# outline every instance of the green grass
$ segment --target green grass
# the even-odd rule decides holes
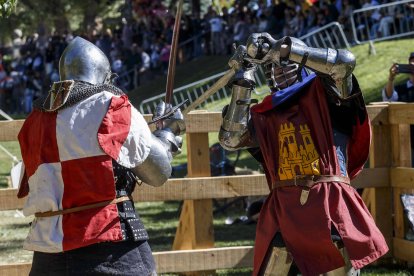
[[[181,201],[167,201],[165,202],[148,202],[136,203],[136,208],[147,229],[150,239],[151,248],[155,252],[171,250],[178,222],[179,222]],[[34,217],[23,217],[20,211],[0,211],[0,264],[31,261],[32,253],[22,249],[23,241],[27,234],[29,229],[29,223]],[[255,225],[226,225],[224,222],[227,216],[237,217],[244,214],[243,207],[239,204],[231,207],[224,212],[217,214],[214,218],[214,231],[216,247],[243,245],[254,245]],[[223,205],[225,200],[218,200],[216,204]],[[239,234],[234,235],[235,231]]]
[[[14,164],[13,159],[0,148],[0,188],[6,188],[8,184],[7,179],[8,176],[9,178],[11,168]],[[17,141],[13,141],[9,142],[0,142],[0,145],[4,148],[14,156],[20,160],[21,159],[21,155],[19,146]]]
[[[168,202],[137,203],[136,207],[149,233],[151,247],[154,252],[167,251],[171,250],[174,237],[179,219],[180,201],[166,201]],[[1,211],[0,216],[0,264],[4,264],[26,262],[30,262],[32,258],[32,252],[23,250],[22,247],[23,241],[27,234],[32,217],[22,218],[20,212],[12,211]],[[255,237],[255,224],[247,224],[225,225],[224,220],[229,216],[234,218],[244,214],[243,209],[240,205],[236,205],[229,208],[226,212],[214,216],[214,235],[216,247],[253,245]],[[390,275],[407,276],[413,275],[407,267],[403,265],[398,265],[376,266],[370,265],[361,270],[361,275],[375,276],[376,275],[386,276]],[[237,276],[251,275],[251,269],[247,268],[246,269],[222,270],[217,271],[218,275]],[[219,201],[222,205],[225,201]],[[173,274],[164,274],[167,275],[175,275]]]

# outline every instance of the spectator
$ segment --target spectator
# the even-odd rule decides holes
[[[106,56],[110,56],[110,54],[112,43],[112,34],[111,30],[107,28],[105,31],[97,41],[96,44],[104,53]]]
[[[382,97],[384,101],[394,101],[407,102],[411,103],[414,102],[414,70],[410,73],[406,73],[408,76],[408,80],[400,84],[394,85],[394,81],[397,74],[400,74],[398,66],[395,62],[389,69],[389,75],[388,80],[382,92]],[[410,129],[411,135],[411,142],[412,156],[414,156],[414,125],[411,125]],[[414,67],[414,52],[411,52],[408,58],[408,63]],[[414,167],[414,157],[412,166]]]
[[[132,27],[133,25],[128,22],[126,18],[122,18],[122,35],[121,39],[123,44],[123,47],[128,48],[130,48],[132,44],[133,32]]]
[[[266,32],[268,27],[268,19],[266,15],[265,14],[261,14],[259,17],[258,32]]]
[[[142,62],[140,54],[138,52],[138,45],[134,43],[133,45],[132,43],[131,49],[125,49],[125,67],[131,81],[131,86],[128,88],[130,89],[136,85],[137,81],[137,67]]]
[[[211,50],[212,54],[221,55],[224,51],[224,41],[223,34],[225,23],[225,21],[218,15],[216,11],[212,11],[212,17],[209,21],[210,25],[211,39]]]
[[[171,49],[171,45],[167,44],[164,44],[163,48],[161,49],[160,58],[162,70],[164,74],[167,74],[167,72],[169,60],[170,53]]]
[[[6,105],[6,92],[5,85],[7,78],[7,74],[2,63],[2,56],[0,53],[0,109],[3,111]]]
[[[137,85],[141,85],[139,84],[142,83],[143,80],[147,80],[148,79],[144,77],[146,76],[150,76],[148,75],[151,64],[150,61],[150,57],[147,52],[145,52],[143,48],[140,46],[137,47],[137,52],[140,58],[140,65],[139,63],[138,68],[137,75],[138,73],[137,80]]]
[[[389,75],[388,80],[386,85],[382,91],[382,96],[384,101],[395,101],[410,102],[414,102],[414,71],[408,74],[408,80],[402,84],[394,85],[395,76],[400,73],[398,69],[398,64],[394,63],[389,70]],[[414,51],[409,56],[408,63],[414,66]]]
[[[244,44],[250,34],[249,25],[247,24],[245,19],[246,15],[244,13],[240,13],[236,15],[237,19],[237,20],[234,26],[234,32],[233,30],[234,35],[233,39],[235,44],[237,45]]]

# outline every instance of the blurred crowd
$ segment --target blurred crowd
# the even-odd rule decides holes
[[[58,69],[59,58],[67,44],[75,36],[79,35],[95,43],[108,57],[111,63],[113,72],[119,76],[115,81],[118,86],[127,92],[161,74],[166,74],[167,70],[175,15],[164,6],[162,0],[131,0],[131,15],[120,18],[119,24],[111,28],[97,23],[96,28],[87,33],[72,33],[68,31],[56,31],[51,36],[27,35],[17,28],[14,32],[12,46],[7,48],[0,48],[0,109],[10,114],[30,113],[33,100],[47,92],[52,82],[59,80]],[[354,9],[382,4],[390,1],[362,0],[307,0],[285,1],[237,1],[230,8],[210,6],[203,15],[196,12],[183,14],[180,28],[178,62],[182,63],[204,55],[230,55],[235,44],[244,43],[252,32],[268,32],[276,37],[289,36],[299,37],[334,21],[340,22],[346,29],[350,30],[350,17]],[[381,20],[389,20],[386,15],[374,15],[370,24],[375,27],[375,35],[389,31]]]

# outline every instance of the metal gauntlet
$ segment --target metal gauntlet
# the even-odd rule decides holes
[[[290,51],[289,60],[298,63],[304,63],[305,66],[317,72],[328,75],[334,80],[337,91],[334,91],[340,99],[345,99],[349,97],[352,91],[352,73],[356,65],[355,56],[347,50],[342,49],[320,48],[312,48],[300,43],[295,42],[293,39],[290,46]]]
[[[152,135],[150,151],[148,156],[141,165],[133,169],[133,171],[141,180],[150,185],[155,186],[159,186],[165,183],[171,175],[172,170],[171,163],[173,157],[181,152],[182,142],[181,136],[185,131],[185,125],[181,111],[178,108],[172,116],[161,121],[157,121],[156,129]],[[162,101],[157,107],[154,116],[157,117],[165,113],[166,109],[171,108]]]
[[[335,84],[336,89],[335,94],[341,99],[347,99],[350,95],[352,91],[352,73],[355,67],[356,63],[354,55],[349,51],[341,49],[338,50],[329,48],[315,48],[309,47],[302,41],[293,37],[284,37],[278,40],[273,39],[268,33],[255,33],[249,37],[247,45],[248,60],[253,63],[260,64],[274,63],[278,67],[283,67],[289,62],[300,64],[300,67],[305,66],[319,73],[327,75],[331,77]]]
[[[250,118],[250,105],[254,100],[251,99],[251,93],[255,86],[255,82],[254,77],[255,67],[251,67],[249,68],[242,68],[236,72],[235,77],[232,82],[232,96],[230,104],[224,107],[223,112],[223,122],[219,132],[219,140],[222,147],[228,150],[235,150],[257,146],[248,129],[248,122]]]

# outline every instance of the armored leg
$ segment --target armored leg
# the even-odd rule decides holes
[[[265,276],[287,276],[291,265],[293,260],[290,254],[285,247],[271,247],[269,250],[267,259],[264,266],[262,275]]]

